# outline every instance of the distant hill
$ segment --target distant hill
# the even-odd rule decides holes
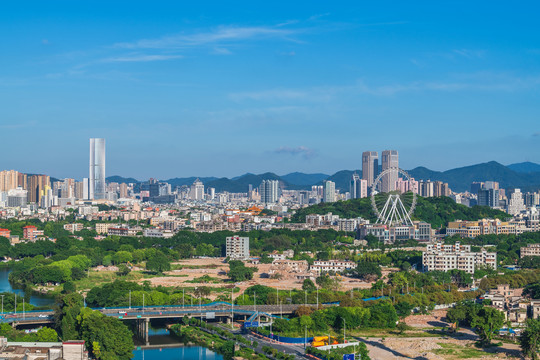
[[[325,179],[326,180],[335,182],[335,187],[341,191],[342,193],[350,191],[350,183],[353,173],[357,173],[361,178],[362,174],[361,170],[343,170],[339,171]],[[319,181],[316,185],[323,185],[323,181]]]
[[[524,162],[520,163],[517,163],[509,165],[507,167],[515,172],[522,173],[540,173],[540,164],[538,164],[530,162]]]
[[[472,182],[477,181],[498,181],[501,188],[520,188],[524,191],[534,191],[540,188],[540,165],[535,163],[527,162],[505,166],[495,161],[463,167],[440,172],[431,170],[425,167],[418,167],[407,172],[417,180],[427,180],[447,182],[452,190],[459,192],[468,191]],[[206,187],[214,187],[217,192],[225,191],[232,192],[247,192],[249,183],[256,189],[264,179],[279,180],[281,188],[291,190],[310,189],[312,185],[322,185],[326,179],[336,183],[336,188],[343,193],[349,191],[349,186],[352,175],[355,172],[362,176],[361,170],[341,170],[332,175],[320,173],[309,174],[296,172],[280,176],[270,172],[259,174],[248,173],[231,178],[203,177],[199,178]],[[197,177],[174,178],[162,181],[170,183],[173,187],[192,184],[198,178]],[[118,176],[107,177],[107,182],[141,183],[133,178],[125,178]]]
[[[232,192],[247,192],[250,184],[255,188],[261,184],[263,180],[276,180],[280,181],[280,186],[286,188],[288,184],[284,181],[277,175],[273,173],[266,173],[258,175],[249,173],[233,179],[225,178],[216,179],[207,183],[205,183],[205,187],[214,187],[217,192],[225,191]]]
[[[168,183],[169,183],[173,189],[177,186],[181,186],[185,185],[189,186],[193,184],[197,178],[198,177],[188,177],[184,178],[174,178],[166,180],[161,180]],[[199,180],[207,187],[207,183],[211,182],[217,179],[216,177],[200,177]]]
[[[526,189],[536,188],[540,187],[540,178],[538,173],[532,173],[526,174],[522,173],[518,173],[503,165],[492,160],[491,162],[468,166],[449,170],[442,172],[433,171],[422,167],[411,170],[408,173],[417,180],[437,180],[447,182],[452,190],[460,192],[469,190],[472,182],[477,181],[486,181],[491,180],[499,182],[501,188],[509,188],[516,187]]]
[[[281,179],[290,184],[305,186],[307,185],[311,186],[312,185],[320,182],[328,178],[330,175],[319,173],[311,174],[307,174],[299,172],[294,172],[289,174],[281,176]]]
[[[127,178],[120,176],[114,175],[116,176],[111,176],[106,178],[106,182],[111,183],[111,182],[122,183],[127,183],[125,184],[132,183],[139,183],[140,181],[134,178]]]
[[[494,218],[505,219],[510,216],[504,212],[487,207],[475,206],[471,208],[454,202],[451,198],[445,197],[438,197],[426,198],[418,197],[416,209],[413,215],[413,220],[419,220],[427,222],[431,224],[433,228],[438,228],[445,227],[449,221],[454,221],[459,219],[472,221],[484,218]],[[376,220],[376,216],[372,209],[371,205],[370,198],[365,198],[331,203],[322,203],[314,205],[298,210],[293,216],[292,222],[305,222],[306,215],[313,214],[318,214],[323,215],[330,212],[343,218],[353,218],[360,217],[368,219],[372,222]]]

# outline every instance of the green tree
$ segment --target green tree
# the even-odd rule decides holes
[[[529,357],[533,360],[537,360],[539,358],[538,353],[540,349],[540,319],[528,319],[526,323],[526,328],[522,333],[519,339],[520,344],[522,351],[525,356]]]
[[[250,280],[253,278],[253,273],[257,270],[254,268],[244,266],[246,265],[242,261],[236,260],[229,260],[229,270],[228,277],[235,282]]]
[[[316,290],[316,286],[315,285],[311,279],[304,279],[302,286],[302,290],[309,292],[315,291]]]
[[[379,265],[375,263],[371,262],[362,261],[358,263],[355,271],[356,275],[361,279],[373,281],[381,277],[382,275]]]
[[[97,356],[93,346],[95,343],[99,343],[99,359],[108,360],[116,359],[127,360],[132,358],[132,352],[134,345],[131,332],[126,325],[116,318],[106,316],[89,308],[82,308],[77,318],[77,324],[78,334],[86,343],[90,347],[89,351],[95,356]]]
[[[57,342],[58,340],[58,336],[57,332],[53,329],[46,327],[43,328],[37,331],[37,341],[40,342]]]
[[[496,309],[488,307],[483,307],[471,321],[471,326],[476,328],[476,330],[480,336],[480,340],[482,344],[486,345],[490,344],[495,332],[502,328],[504,321],[504,314],[500,311]]]
[[[146,263],[146,269],[151,271],[160,272],[169,271],[171,268],[170,262],[168,258],[164,253],[160,251],[156,251],[155,254],[151,255],[148,259]]]

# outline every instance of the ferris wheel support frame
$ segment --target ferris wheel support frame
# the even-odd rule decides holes
[[[413,224],[411,217],[416,205],[416,193],[412,190],[413,198],[412,203],[408,211],[401,199],[400,194],[390,194],[387,199],[381,211],[377,207],[375,199],[377,192],[376,187],[380,182],[382,177],[392,172],[398,172],[409,180],[412,178],[404,170],[397,168],[389,168],[380,173],[374,181],[371,190],[371,200],[373,209],[377,216],[377,220],[376,223],[380,223],[390,225],[390,226],[398,224],[412,226]]]

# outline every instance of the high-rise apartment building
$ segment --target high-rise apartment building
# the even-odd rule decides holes
[[[50,177],[46,175],[32,175],[28,177],[28,202],[40,204],[41,197],[45,195],[47,190],[51,189]]]
[[[514,189],[508,202],[507,207],[507,213],[511,215],[515,215],[520,213],[520,212],[525,210],[526,208],[523,196],[520,189]]]
[[[392,171],[388,174],[382,177],[381,182],[381,192],[387,192],[394,191],[396,188],[397,179],[399,174],[397,170],[399,167],[398,150],[386,150],[382,152],[382,171],[390,169],[396,169],[396,171]]]
[[[127,198],[128,196],[128,185],[125,183],[121,183],[119,186],[119,197],[122,198]]]
[[[3,170],[5,171],[0,171],[0,192],[6,192],[10,190],[15,189],[20,186],[24,188],[26,188],[25,186],[23,187],[22,184],[19,184],[19,177],[20,173],[18,171],[12,170]]]
[[[378,174],[378,153],[373,151],[365,151],[362,155],[362,178],[367,181],[367,185],[368,187],[372,186],[374,180]]]
[[[359,198],[363,198],[367,197],[368,187],[368,181],[364,179],[361,179],[359,175],[357,173],[353,173],[350,185],[350,198],[353,199]]]
[[[259,190],[261,198],[261,203],[274,203],[278,202],[279,198],[279,180],[263,180],[260,186],[259,185]]]
[[[101,138],[90,138],[90,153],[89,176],[89,199],[106,199],[105,164],[105,139]]]
[[[237,235],[226,238],[226,257],[233,259],[238,259],[243,260],[248,259],[250,255],[249,250],[249,237],[240,237]]]
[[[323,202],[335,202],[336,200],[335,187],[335,183],[332,181],[327,181],[329,180],[325,181],[324,187]]]
[[[201,201],[204,200],[204,184],[197,178],[191,186],[190,190],[190,194],[191,200],[197,201]]]
[[[477,204],[480,206],[498,207],[499,205],[499,190],[497,189],[483,189],[478,191],[477,198]]]

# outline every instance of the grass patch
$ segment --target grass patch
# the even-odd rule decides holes
[[[450,356],[449,359],[464,359],[478,357],[493,356],[497,356],[497,354],[492,354],[484,351],[480,349],[476,349],[472,347],[472,345],[463,346],[455,344],[447,343],[436,343],[443,348],[441,349],[436,349],[432,351],[437,355],[443,355]]]

